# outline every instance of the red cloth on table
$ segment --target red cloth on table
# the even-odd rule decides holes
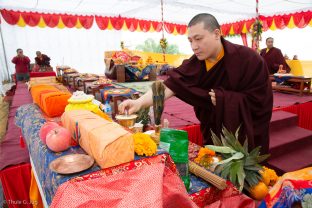
[[[207,208],[230,208],[228,207],[235,208],[255,208],[256,206],[256,205],[255,201],[245,195],[241,195],[243,194],[239,195],[227,197],[222,198],[214,203],[204,207]]]
[[[286,111],[292,113],[294,113],[298,115],[298,126],[304,128],[311,130],[312,130],[312,102],[305,102],[307,103],[297,104],[299,105],[294,105],[282,108],[281,110]]]
[[[7,204],[9,208],[32,208],[32,204],[30,203],[29,194],[31,174],[31,167],[29,163],[26,164],[18,165],[10,167],[5,169],[0,172],[0,176],[3,188],[4,196]]]
[[[147,160],[146,162],[150,164],[140,161],[135,162],[136,168],[129,170],[125,170],[105,175],[105,173],[100,174],[99,177],[93,177],[92,174],[87,178],[79,180],[72,180],[65,183],[59,187],[51,205],[51,208],[62,207],[123,207],[127,208],[136,207],[145,207],[154,208],[164,207],[171,208],[181,207],[186,208],[193,207],[197,207],[195,203],[190,200],[183,183],[177,174],[175,169],[173,169],[166,165],[163,160],[159,160],[159,162],[153,163]],[[161,158],[164,156],[157,156],[153,158]],[[114,170],[107,169],[108,172]]]
[[[183,130],[184,130],[188,132],[188,136],[189,140],[190,141],[200,146],[203,146],[203,137],[200,129],[200,125],[194,125],[190,126],[187,126],[180,129]]]
[[[52,76],[56,76],[56,73],[53,71],[49,72],[30,72],[30,77],[43,77]]]

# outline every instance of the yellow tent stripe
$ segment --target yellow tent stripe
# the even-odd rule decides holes
[[[61,29],[65,28],[65,26],[61,18],[62,17],[59,17],[59,21],[57,27],[57,28]]]
[[[287,26],[288,28],[292,29],[296,27],[294,23],[293,16],[291,16],[290,20]]]
[[[24,20],[20,14],[19,19],[17,23],[17,25],[21,27],[25,27],[26,25],[25,21]]]
[[[122,27],[122,30],[126,31],[129,30],[127,26],[125,20]]]
[[[81,29],[83,27],[80,22],[78,17],[77,22],[75,26],[77,29]]]
[[[110,18],[108,24],[107,29],[109,30],[113,30],[114,29],[110,20]]]
[[[137,32],[142,32],[142,31],[139,24],[138,25],[136,31]]]
[[[242,33],[247,33],[248,32],[247,27],[245,22],[242,30]]]
[[[274,18],[270,27],[271,30],[275,31],[277,29]]]
[[[309,26],[312,27],[312,18],[309,23]]]
[[[46,23],[45,23],[43,18],[42,17],[41,15],[40,18],[39,22],[37,26],[41,28],[42,28],[46,27]]]
[[[172,34],[176,36],[177,35],[179,34],[176,29],[176,27],[174,27],[174,29],[172,33]]]
[[[232,23],[229,33],[230,35],[234,35],[235,34],[233,26],[233,25]]]

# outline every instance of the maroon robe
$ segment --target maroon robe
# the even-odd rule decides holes
[[[45,67],[50,67],[50,58],[46,55],[44,54],[43,53],[41,58],[37,57],[35,57],[35,63],[41,67],[47,66]]]
[[[285,60],[280,49],[273,47],[266,53],[267,48],[262,49],[260,53],[260,54],[264,59],[267,65],[268,69],[271,75],[272,74],[277,73],[279,69],[279,65],[283,65],[283,69],[288,73],[290,72],[290,69]]]
[[[177,97],[194,107],[195,113],[201,124],[201,129],[204,139],[204,144],[212,144],[210,129],[220,136],[223,124],[229,130],[233,132],[241,125],[241,130],[239,135],[239,139],[242,144],[247,135],[248,139],[249,149],[258,146],[262,146],[261,153],[267,153],[269,148],[269,125],[271,117],[273,104],[273,96],[267,67],[262,58],[255,52],[249,48],[231,43],[222,38],[222,43],[224,47],[224,57],[211,69],[207,73],[205,61],[201,61],[194,55],[189,59],[184,61],[181,66],[168,72],[169,78],[165,81],[165,85],[171,89]],[[212,103],[209,93],[212,88],[216,94],[216,107]]]

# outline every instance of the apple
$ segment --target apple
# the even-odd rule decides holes
[[[39,136],[44,144],[46,144],[46,137],[49,132],[54,129],[60,126],[55,122],[46,122],[41,128],[39,134]]]
[[[71,135],[70,131],[63,127],[57,127],[49,132],[46,137],[46,143],[49,149],[55,152],[59,152],[64,151],[70,147],[71,141]]]

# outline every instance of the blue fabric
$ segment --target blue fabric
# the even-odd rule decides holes
[[[130,65],[125,65],[125,71],[126,73],[130,78],[129,82],[130,81],[139,81],[147,79],[147,76],[155,66],[153,65],[147,65],[142,71],[137,68]]]
[[[278,77],[280,76],[274,76],[275,81],[278,83],[282,83],[290,79],[291,78],[293,77],[291,76],[284,76]]]
[[[49,164],[54,160],[62,156],[70,154],[87,154],[78,146],[72,147],[65,151],[60,153],[55,153],[49,150],[42,142],[39,136],[39,132],[42,125],[46,122],[39,107],[34,104],[29,104],[19,107],[17,110],[15,120],[16,118],[16,125],[22,129],[22,133],[25,140],[27,144],[30,155],[34,165],[35,170],[38,176],[39,181],[41,185],[45,195],[47,203],[50,205],[58,187],[63,183],[75,177],[87,174],[101,169],[95,164],[89,169],[85,171],[75,174],[67,175],[63,175],[52,172],[49,168]]]
[[[132,94],[136,93],[137,91],[134,90],[129,88],[118,88],[112,87],[110,88],[105,88],[100,90],[101,98],[102,99],[104,103],[109,102],[111,101],[112,97],[118,96],[122,96],[125,97],[130,98]],[[108,92],[107,97],[105,100],[105,95],[104,95],[106,91],[111,89],[113,88],[122,90],[125,89],[129,89],[129,92],[127,93],[109,93]]]

